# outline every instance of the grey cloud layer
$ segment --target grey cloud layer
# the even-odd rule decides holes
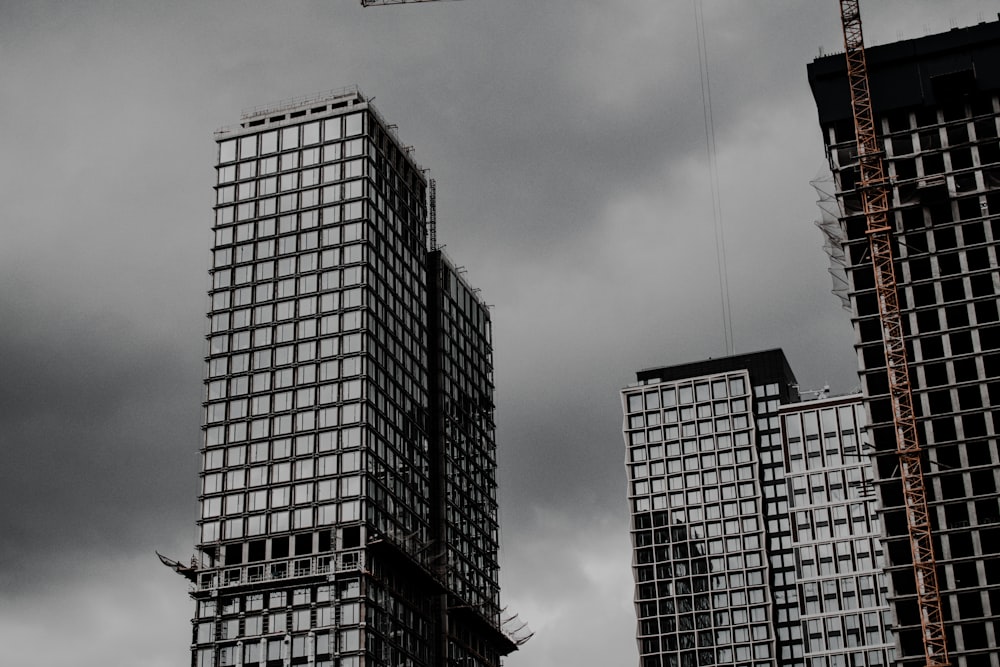
[[[629,664],[634,661],[618,389],[640,368],[722,354],[693,9],[689,2],[484,0],[362,10],[355,0],[117,3],[93,2],[16,2],[0,4],[0,425],[5,467],[0,468],[0,595],[17,597],[25,614],[0,609],[0,641],[40,634],[57,582],[72,606],[93,603],[114,620],[78,664],[95,665],[141,636],[156,645],[136,659],[144,667],[184,663],[187,648],[185,584],[161,573],[151,549],[188,549],[192,538],[211,194],[212,132],[249,106],[357,82],[439,181],[440,238],[495,307],[505,595],[539,633],[510,666]],[[704,3],[737,343],[741,351],[783,345],[803,385],[849,390],[855,383],[849,325],[828,285],[809,180],[823,162],[805,75],[805,62],[840,43],[835,4],[774,1]],[[946,29],[954,12],[935,3],[893,1],[864,7],[867,32],[879,41]],[[16,656],[27,667],[65,662],[72,643]],[[996,9],[978,0],[962,7],[961,25]]]

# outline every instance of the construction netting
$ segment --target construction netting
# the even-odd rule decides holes
[[[842,307],[850,312],[851,306],[848,294],[848,283],[846,273],[846,258],[843,245],[846,238],[846,232],[842,222],[843,214],[835,192],[835,184],[832,173],[824,166],[811,183],[817,195],[817,203],[820,210],[820,217],[814,223],[823,234],[824,242],[823,247],[829,258],[829,266],[828,271],[832,280],[832,293],[840,299]]]

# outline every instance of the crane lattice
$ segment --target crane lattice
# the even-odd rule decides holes
[[[927,667],[945,667],[949,665],[926,492],[917,433],[891,244],[892,229],[888,221],[888,191],[882,152],[878,142],[872,107],[858,0],[839,0],[860,170],[860,190],[872,258],[880,320],[882,331],[900,472]]]

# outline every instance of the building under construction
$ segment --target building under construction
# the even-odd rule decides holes
[[[427,180],[395,133],[358,90],[346,90],[247,112],[238,126],[218,132],[205,407],[197,554],[190,565],[163,560],[189,578],[196,608],[192,631],[192,666],[437,667],[448,665],[494,667],[525,638],[523,623],[503,626],[498,588],[498,521],[490,311],[439,248],[428,248]]]
[[[1000,23],[995,22],[867,49],[867,65],[876,132],[883,139],[889,226],[916,421],[940,604],[950,662],[957,667],[1000,666],[1000,545],[1000,467],[995,410],[1000,404],[1000,329],[997,242],[1000,237],[1000,98]],[[901,478],[887,364],[861,184],[855,122],[844,55],[817,58],[808,68],[839,205],[839,225],[863,391],[869,419],[891,601],[896,629],[898,665],[924,665],[927,628],[920,616],[929,607],[918,600],[904,488]]]

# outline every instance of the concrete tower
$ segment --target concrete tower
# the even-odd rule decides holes
[[[924,472],[949,654],[954,666],[999,665],[1000,613],[1000,453],[997,448],[996,406],[1000,406],[1000,332],[997,242],[1000,237],[1000,145],[997,138],[1000,109],[1000,23],[992,22],[866,50],[876,127],[883,138],[889,185],[889,223],[894,227],[896,268],[920,443],[924,451]],[[843,55],[814,60],[808,69],[840,210],[839,226],[862,385],[875,455],[875,473],[898,646],[897,659],[901,665],[925,664],[901,484],[898,473],[891,410],[871,264],[860,197],[852,116]]]
[[[517,644],[501,630],[497,560],[498,538],[490,312],[439,250],[427,248],[426,179],[392,129],[358,90],[347,90],[248,112],[237,126],[219,131],[202,464],[198,554],[191,567],[174,565],[191,579],[195,609],[191,665],[366,667],[465,665],[495,667]]]

